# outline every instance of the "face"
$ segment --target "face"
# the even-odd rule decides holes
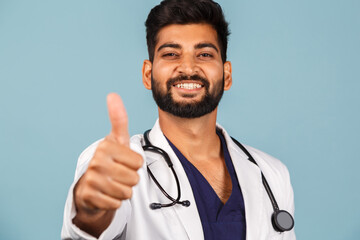
[[[224,90],[230,89],[231,83],[231,66],[230,62],[223,63],[221,57],[220,49],[218,44],[216,31],[209,24],[189,24],[187,25],[170,25],[165,27],[159,31],[155,50],[153,63],[145,60],[143,70],[143,78],[145,87],[152,90],[155,101],[161,110],[182,118],[197,118],[212,112],[215,110],[222,96]]]

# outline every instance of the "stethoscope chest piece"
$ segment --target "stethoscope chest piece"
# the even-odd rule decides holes
[[[179,204],[185,207],[190,207],[190,201],[186,200],[180,202],[181,194],[180,183],[169,156],[164,150],[155,146],[151,144],[148,137],[150,130],[147,130],[144,134],[144,138],[145,144],[143,147],[143,151],[149,151],[154,152],[160,154],[164,158],[172,172],[176,182],[178,195],[176,198],[171,197],[160,184],[155,177],[151,171],[149,167],[147,167],[148,174],[158,187],[161,191],[170,201],[170,202],[166,204],[158,203],[152,203],[148,206],[153,210],[159,209],[165,207],[170,207]],[[268,183],[263,173],[261,172],[263,184],[272,204],[274,211],[272,215],[271,220],[273,226],[275,230],[279,232],[290,231],[294,226],[294,220],[290,213],[284,210],[280,210],[274,196]],[[232,138],[233,140],[242,150],[248,157],[249,161],[257,165],[255,160],[243,145],[239,143],[236,139]]]
[[[278,231],[279,232],[290,231],[294,226],[294,220],[290,213],[284,210],[277,210],[279,211],[275,211],[272,216],[272,222],[274,229]]]

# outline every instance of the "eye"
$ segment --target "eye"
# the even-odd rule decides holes
[[[162,56],[162,57],[167,58],[174,58],[178,56],[178,54],[173,52],[167,52],[169,53],[164,53]]]
[[[208,53],[203,53],[199,54],[199,57],[204,58],[211,58],[214,56],[212,54]]]

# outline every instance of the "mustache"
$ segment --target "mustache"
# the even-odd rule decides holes
[[[177,82],[184,80],[194,80],[202,82],[200,83],[206,88],[204,89],[208,89],[210,84],[209,85],[209,81],[205,78],[200,76],[201,75],[196,74],[194,75],[190,75],[192,76],[186,75],[180,75],[176,77],[172,78],[170,78],[167,82],[167,89],[170,90],[171,86],[175,84]]]

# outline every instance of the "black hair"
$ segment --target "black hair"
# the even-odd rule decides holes
[[[209,24],[216,30],[218,42],[220,49],[222,60],[224,63],[226,60],[226,55],[229,32],[228,25],[226,21],[222,10],[219,4],[211,0],[163,0],[160,4],[156,6],[151,10],[145,23],[146,29],[146,35],[149,58],[150,61],[153,62],[155,47],[157,43],[157,36],[159,31],[165,26],[173,24],[180,24],[203,23]]]

